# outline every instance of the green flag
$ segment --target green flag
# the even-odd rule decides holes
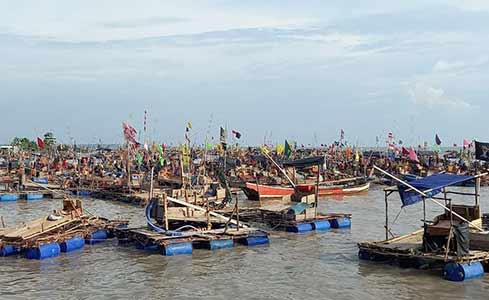
[[[142,155],[139,153],[137,153],[136,158],[137,163],[140,167],[142,165],[143,159]]]
[[[284,154],[287,159],[289,158],[292,152],[291,148],[287,140],[285,140],[284,150]]]

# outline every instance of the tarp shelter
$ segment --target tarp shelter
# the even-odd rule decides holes
[[[441,192],[444,187],[456,185],[463,182],[470,180],[474,178],[474,176],[464,176],[449,174],[435,174],[416,180],[408,182],[410,185],[419,190],[423,192],[429,197],[433,197],[437,194]],[[403,207],[409,205],[415,204],[423,199],[423,196],[409,187],[402,184],[399,184],[398,188],[402,204]]]

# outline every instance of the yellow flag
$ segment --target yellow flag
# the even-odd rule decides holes
[[[187,125],[187,128],[192,129],[192,123],[189,121]]]
[[[276,147],[276,153],[279,155],[283,154],[284,150],[284,146],[281,144],[277,144]]]

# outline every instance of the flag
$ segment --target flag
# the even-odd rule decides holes
[[[409,156],[410,152],[409,150],[404,147],[402,147],[402,156]]]
[[[441,145],[442,142],[438,135],[436,133],[435,138],[435,142],[438,146]]]
[[[419,162],[418,156],[417,155],[414,149],[414,148],[411,147],[409,150],[409,154],[408,156],[410,160],[415,162]]]
[[[472,146],[472,143],[470,142],[466,139],[464,139],[463,142],[463,147],[464,149],[469,148]]]
[[[232,130],[232,134],[238,139],[240,139],[241,135],[241,133],[235,130]]]
[[[476,159],[485,161],[489,161],[489,143],[487,143],[479,142],[475,141],[475,155]]]
[[[38,146],[41,150],[45,148],[45,144],[42,138],[38,137],[37,138],[37,142]]]
[[[388,135],[388,139],[391,140],[395,137],[394,136],[392,132],[389,132]]]
[[[123,122],[122,124],[123,132],[125,140],[129,143],[138,144],[136,137],[137,132],[129,123]]]
[[[163,151],[164,153],[163,146],[161,144],[157,144],[156,147],[157,150],[161,157],[162,155],[163,157]]]
[[[138,165],[141,166],[143,161],[143,159],[142,155],[138,152],[136,155],[136,160]]]
[[[284,154],[287,159],[289,159],[290,156],[292,152],[292,150],[287,140],[285,140],[284,147]]]
[[[187,124],[187,128],[190,129],[192,129],[192,123],[189,121]]]
[[[227,146],[227,141],[226,134],[227,136],[226,130],[222,127],[220,127],[220,142],[224,150],[226,150]]]
[[[343,140],[344,138],[344,131],[342,128],[340,131],[340,140]]]
[[[279,155],[283,154],[284,150],[284,146],[280,144],[277,144],[276,147],[276,153]]]

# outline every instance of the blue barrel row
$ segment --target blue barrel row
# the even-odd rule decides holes
[[[61,253],[66,253],[74,251],[83,248],[85,244],[92,245],[107,240],[108,236],[108,232],[105,230],[98,230],[84,238],[79,236],[64,241],[60,243],[50,243],[44,244],[34,248],[29,248],[22,251],[12,246],[6,245],[0,248],[0,256],[9,256],[18,254],[22,254],[28,259],[36,259],[40,260],[57,256]]]
[[[218,239],[207,241],[197,241],[195,242],[183,240],[175,240],[168,244],[159,246],[155,244],[143,245],[136,243],[136,248],[143,250],[159,251],[163,255],[168,256],[188,254],[186,255],[193,254],[193,249],[200,249],[215,250],[231,248],[238,244],[249,246],[265,245],[269,244],[269,237],[266,235],[258,235],[254,236],[248,236],[248,237],[235,240],[231,239]]]
[[[0,195],[0,200],[1,202],[12,201],[16,201],[20,199],[20,197],[27,200],[39,200],[44,198],[44,194],[40,193],[27,193],[25,194],[20,194],[22,195],[16,194],[4,194]]]
[[[296,225],[286,227],[286,231],[290,232],[299,233],[307,232],[312,231],[323,231],[328,230],[332,228],[338,229],[339,228],[351,228],[351,219],[347,217],[340,217],[342,218],[337,218],[329,220],[318,220],[311,222],[307,222],[295,224]]]

